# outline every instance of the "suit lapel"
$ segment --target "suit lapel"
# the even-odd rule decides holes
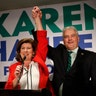
[[[62,58],[63,61],[64,72],[65,70],[64,74],[66,72],[67,68],[68,58],[68,54],[66,49],[63,54],[63,60]]]

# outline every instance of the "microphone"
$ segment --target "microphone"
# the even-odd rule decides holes
[[[24,65],[24,62],[26,58],[26,56],[24,56],[22,60],[22,65]]]

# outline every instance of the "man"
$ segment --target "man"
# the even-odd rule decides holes
[[[55,48],[48,46],[48,57],[53,60],[54,64],[54,73],[52,83],[53,87],[55,91],[56,96],[96,96],[92,94],[96,94],[96,53],[89,51],[81,49],[78,45],[79,41],[79,38],[77,30],[72,26],[68,27],[66,27],[63,31],[63,40],[64,44],[60,44]],[[36,6],[37,10],[32,10],[32,16],[35,18],[34,16],[37,14],[41,14],[40,16],[40,20],[42,18],[42,13],[40,9]],[[71,67],[67,66],[69,65],[68,56],[69,51],[71,51]]]

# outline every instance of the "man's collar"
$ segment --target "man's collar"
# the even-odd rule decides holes
[[[69,50],[67,51],[72,51],[72,52],[77,54],[77,52],[79,48],[78,46],[77,48],[76,48],[73,50]]]

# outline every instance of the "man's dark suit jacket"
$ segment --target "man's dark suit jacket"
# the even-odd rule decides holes
[[[68,54],[67,50],[64,45],[60,44],[55,48],[50,47],[52,46],[48,46],[48,57],[53,60],[54,64],[54,74],[52,83],[55,90],[56,95],[59,96],[58,94],[59,90],[61,84],[63,83],[63,96],[96,96],[96,95],[93,94],[96,94],[96,53],[90,51],[84,50],[80,48],[78,50],[76,58],[73,65],[68,73],[66,70],[67,70],[67,62]]]
[[[77,53],[77,56],[72,67],[69,72],[65,71],[67,70],[68,54],[67,50],[65,46],[61,44],[59,44],[56,48],[52,48],[52,47],[48,45],[48,52],[47,56],[51,59],[53,60],[54,64],[54,74],[52,83],[55,90],[56,96],[60,96],[58,95],[60,86],[63,82],[63,92],[62,90],[63,95],[61,96],[96,96],[96,53],[90,51],[84,50],[80,48],[79,49]],[[36,33],[38,33],[34,31],[34,29],[32,30],[32,34],[34,38],[34,41],[35,39],[38,43],[37,39],[37,37]]]

